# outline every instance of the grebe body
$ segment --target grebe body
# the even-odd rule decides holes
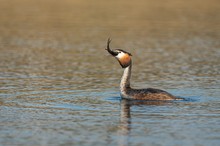
[[[183,100],[180,98],[178,98],[165,91],[158,89],[151,88],[141,89],[135,89],[131,88],[130,83],[131,73],[132,65],[131,54],[121,49],[111,50],[109,45],[111,41],[112,40],[108,39],[107,44],[107,48],[106,50],[113,56],[117,59],[122,68],[124,68],[124,72],[121,79],[120,88],[121,97],[125,99],[145,100]]]

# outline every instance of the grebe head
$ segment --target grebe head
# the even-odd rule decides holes
[[[122,68],[124,68],[128,67],[131,63],[131,56],[133,56],[129,53],[123,50],[119,49],[115,50],[115,52],[119,53],[115,56],[116,58],[119,62]]]
[[[106,50],[113,56],[117,59],[122,67],[123,68],[124,68],[128,67],[131,63],[131,57],[132,55],[130,53],[120,49],[112,50],[111,50],[109,45],[111,41],[112,40],[108,39],[107,44],[107,48]]]

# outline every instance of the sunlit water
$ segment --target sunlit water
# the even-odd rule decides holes
[[[46,0],[16,0],[10,1],[0,0],[0,142],[1,146],[15,145],[22,146],[26,145],[33,146],[37,145],[50,146],[76,145],[85,146],[92,145],[101,146],[106,145],[110,146],[121,145],[167,145],[172,146],[189,145],[204,146],[216,146],[220,144],[220,41],[220,2],[216,0],[195,0],[191,2],[178,0],[158,1],[149,0],[127,1],[123,0],[115,1],[108,1],[64,0],[60,1]],[[120,79],[123,71],[117,61],[105,52],[107,37],[112,37],[111,47],[125,49],[133,54],[133,65],[132,86],[137,88],[152,87],[163,89],[177,96],[184,97],[186,101],[170,102],[130,102],[120,99],[119,86]]]

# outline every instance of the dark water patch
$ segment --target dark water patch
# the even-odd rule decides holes
[[[110,101],[114,102],[118,102],[122,99],[121,98],[120,96],[116,96],[112,97],[108,97],[104,99]]]

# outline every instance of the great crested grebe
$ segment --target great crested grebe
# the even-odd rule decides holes
[[[180,98],[176,97],[165,91],[158,89],[151,88],[143,89],[134,89],[130,87],[131,70],[132,66],[131,54],[130,53],[123,50],[119,49],[114,50],[114,51],[110,49],[110,45],[111,39],[108,39],[107,43],[107,47],[106,50],[113,56],[117,59],[120,64],[123,69],[124,67],[124,72],[121,79],[120,86],[121,97],[125,99],[145,100],[182,100],[182,98]]]

